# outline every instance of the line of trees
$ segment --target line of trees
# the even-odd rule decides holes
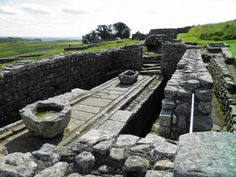
[[[82,37],[82,42],[86,44],[91,43],[97,43],[101,41],[102,40],[112,40],[118,38],[122,39],[129,38],[130,36],[130,28],[124,23],[122,22],[118,22],[112,25],[98,25],[96,29],[87,34]]]

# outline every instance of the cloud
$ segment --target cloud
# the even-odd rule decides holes
[[[49,14],[51,9],[45,6],[40,5],[36,4],[26,4],[22,6],[23,10],[31,14],[45,15]]]
[[[75,15],[80,15],[87,14],[90,12],[79,10],[67,8],[62,8],[61,10],[65,13]]]
[[[15,12],[2,9],[0,9],[0,14],[11,15],[15,15],[16,13]]]
[[[148,11],[149,14],[154,15],[159,14],[159,12],[157,11]]]

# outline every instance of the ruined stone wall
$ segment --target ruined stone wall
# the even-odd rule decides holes
[[[49,97],[70,91],[71,89],[76,88],[88,89],[100,84],[109,79],[116,74],[127,69],[134,69],[139,70],[142,66],[142,49],[139,45],[134,45],[115,50],[110,50],[98,53],[86,53],[72,54],[61,56],[55,58],[15,65],[15,66],[5,68],[0,73],[0,126],[3,126],[16,120],[19,119],[18,112],[21,108],[28,104],[39,100],[43,100]]]
[[[162,46],[162,51],[161,66],[161,70],[162,74],[167,80],[171,78],[172,74],[175,72],[177,64],[183,55],[187,48],[187,47],[185,44],[181,43],[163,43]]]
[[[178,30],[173,28],[174,29],[170,28],[168,29],[151,29],[149,33],[149,35],[156,34],[162,34],[166,35],[168,41],[172,41],[172,39],[176,39],[177,38]]]
[[[214,92],[219,101],[221,105],[221,108],[224,114],[227,125],[227,130],[231,132],[236,131],[236,104],[235,100],[236,90],[236,86],[233,80],[233,78],[228,67],[227,66],[224,62],[224,61],[219,58],[211,58],[209,66],[208,64],[208,68],[212,76],[214,83]]]
[[[189,131],[192,95],[193,92],[195,94],[194,111],[194,116],[193,131],[207,131],[211,129],[212,125],[212,120],[210,116],[212,108],[211,102],[212,96],[212,92],[213,82],[210,75],[205,66],[202,60],[200,50],[198,49],[188,49],[178,64],[177,69],[170,80],[168,81],[164,92],[165,98],[162,103],[162,110],[160,114],[160,126],[158,132],[161,135],[167,138],[177,139],[180,135]]]

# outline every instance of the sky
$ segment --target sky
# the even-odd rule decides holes
[[[236,19],[236,0],[0,0],[0,36],[49,37],[80,37],[83,35],[88,33],[99,25],[104,24],[113,24],[117,22],[124,22],[132,29],[131,33],[139,32],[147,33],[154,28],[171,28],[202,24],[219,22]]]

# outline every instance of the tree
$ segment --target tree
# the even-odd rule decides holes
[[[125,38],[129,38],[130,36],[130,31],[131,31],[129,27],[124,23],[122,22],[118,22],[114,24],[113,25],[115,36],[116,37],[118,37],[122,39]]]
[[[103,40],[109,40],[113,38],[113,36],[112,25],[98,25],[97,30],[96,28],[97,33],[101,38]]]
[[[82,38],[82,42],[86,44],[91,43],[97,43],[101,41],[101,40],[100,36],[95,32],[97,31],[92,30],[94,31],[92,31],[84,36]]]

